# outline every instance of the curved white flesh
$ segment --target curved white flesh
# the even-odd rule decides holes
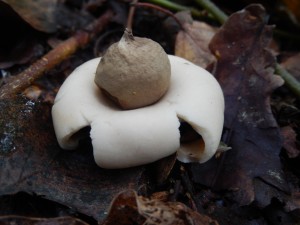
[[[91,136],[95,160],[100,167],[107,168],[124,168],[149,163],[178,152],[178,159],[183,162],[205,162],[215,154],[219,144],[223,126],[224,112],[224,100],[222,91],[218,83],[210,73],[186,60],[175,56],[169,56],[172,71],[170,87],[165,96],[156,103],[149,106],[132,110],[123,110],[118,108],[105,97],[94,83],[94,77],[100,58],[93,59],[78,67],[66,80],[58,92],[52,111],[53,120],[56,136],[61,147],[65,149],[73,149],[77,147],[78,141],[73,135],[84,127],[91,126]],[[204,145],[195,143],[191,144],[180,144],[179,121],[184,121],[190,124],[203,138]]]

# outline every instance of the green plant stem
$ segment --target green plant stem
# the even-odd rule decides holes
[[[128,29],[128,31],[132,33],[132,27],[133,19],[135,11],[136,6],[135,6],[138,2],[138,0],[133,0],[132,2],[129,10],[127,24],[126,29]]]
[[[225,22],[228,18],[228,16],[212,2],[209,0],[195,0],[195,2],[212,14],[215,19],[217,20],[222,24],[226,23]]]
[[[289,88],[292,93],[296,95],[299,100],[300,98],[300,84],[294,76],[292,75],[286,70],[277,63],[275,69],[275,73],[279,75],[284,79],[285,83],[285,85]]]
[[[148,0],[148,2],[159,5],[166,8],[170,10],[181,11],[187,10],[191,12],[192,16],[199,17],[203,17],[204,15],[204,13],[203,12],[191,7],[187,7],[167,0]]]

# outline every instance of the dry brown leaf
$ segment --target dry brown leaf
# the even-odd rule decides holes
[[[205,68],[210,64],[215,61],[215,56],[209,51],[208,45],[212,38],[216,32],[217,28],[215,28],[203,22],[194,21],[191,19],[185,18],[183,26],[185,30],[182,30],[177,34],[175,46],[175,55],[179,56],[188,60],[204,68]],[[185,13],[185,17],[190,17],[190,14]]]

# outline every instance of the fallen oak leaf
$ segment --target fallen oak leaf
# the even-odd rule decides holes
[[[175,55],[179,56],[188,60],[204,68],[215,61],[215,56],[209,51],[208,45],[215,33],[216,33],[217,29],[203,22],[195,21],[191,18],[191,15],[187,12],[182,12],[179,18],[183,21],[184,30],[179,31],[176,37],[175,50]]]
[[[282,79],[274,74],[275,57],[267,50],[272,34],[272,26],[267,25],[267,15],[262,5],[254,4],[232,15],[213,38],[209,46],[218,59],[215,75],[222,87],[225,98],[225,132],[227,129],[227,144],[233,149],[223,154],[219,159],[215,159],[202,166],[196,165],[191,166],[192,175],[195,182],[204,184],[219,190],[233,190],[233,197],[240,205],[248,205],[256,199],[255,190],[253,186],[253,179],[257,177],[269,184],[284,192],[288,192],[288,187],[282,171],[279,155],[282,145],[281,135],[277,124],[272,114],[270,106],[270,95],[274,89],[283,84]],[[275,196],[270,195],[269,201]]]

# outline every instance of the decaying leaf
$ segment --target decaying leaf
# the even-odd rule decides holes
[[[181,21],[184,21],[183,25],[184,29],[179,32],[176,37],[175,50],[175,55],[179,56],[188,60],[204,68],[205,68],[210,64],[215,61],[215,56],[209,51],[208,45],[215,33],[216,33],[217,29],[203,22],[193,21],[190,14],[185,11],[181,17],[186,17]]]
[[[105,217],[105,213],[111,201],[116,194],[129,188],[138,189],[139,183],[143,185],[140,178],[144,171],[143,167],[119,170],[105,170],[98,167],[94,161],[93,157],[91,144],[85,144],[76,151],[66,151],[59,148],[57,143],[52,125],[50,111],[51,107],[50,104],[43,104],[28,99],[16,98],[18,99],[4,100],[0,101],[1,114],[0,119],[0,195],[11,195],[19,192],[34,193],[43,197],[71,208],[86,215],[91,216],[100,221]]]
[[[292,127],[288,126],[281,128],[281,134],[283,137],[283,146],[287,154],[290,158],[294,158],[300,155],[300,150],[296,144],[297,138],[296,139],[296,134]]]
[[[224,153],[220,158],[212,160],[205,165],[192,165],[191,169],[194,181],[213,187],[219,190],[225,189],[233,191],[234,199],[242,205],[247,205],[256,200],[258,190],[253,187],[253,178],[259,178],[269,185],[276,187],[281,193],[288,192],[288,187],[282,171],[279,155],[282,145],[280,131],[270,109],[270,95],[275,88],[283,84],[282,79],[273,74],[275,59],[267,49],[272,35],[272,26],[267,25],[267,15],[261,5],[251,5],[241,11],[232,14],[228,20],[219,30],[210,43],[210,49],[218,58],[215,77],[219,80],[225,95],[225,127],[224,140],[232,149]],[[264,202],[268,205],[274,195],[270,194]]]
[[[88,225],[88,224],[78,219],[69,217],[49,218],[34,218],[18,216],[4,216],[0,217],[0,224],[3,225],[10,225],[14,224],[23,225]]]
[[[178,202],[163,202],[158,200],[145,198],[146,197],[138,196],[133,190],[129,190],[119,194],[112,203],[108,216],[102,225],[113,225],[117,224],[122,225],[129,225],[133,224],[170,225],[218,225],[218,222],[214,220],[207,216],[199,214],[199,213],[192,210],[183,204]]]

